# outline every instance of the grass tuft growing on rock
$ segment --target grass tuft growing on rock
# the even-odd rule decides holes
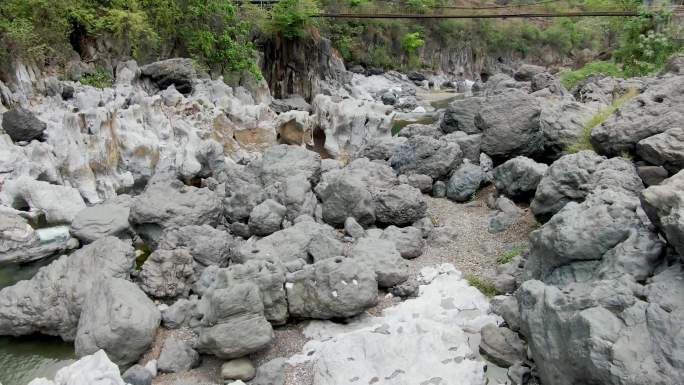
[[[502,265],[511,262],[512,259],[522,253],[522,249],[519,247],[514,247],[509,250],[503,253],[497,260],[497,264]]]
[[[465,275],[465,278],[469,284],[477,289],[481,292],[486,296],[490,298],[496,296],[496,290],[492,282],[484,278],[482,278],[472,274]]]
[[[626,93],[613,101],[611,105],[599,111],[591,117],[584,127],[581,135],[576,142],[566,148],[566,152],[571,153],[576,153],[585,150],[593,150],[590,140],[592,129],[602,123],[624,104],[639,94],[639,91],[635,89],[629,89]]]

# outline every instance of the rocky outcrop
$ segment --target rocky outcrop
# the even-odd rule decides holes
[[[375,272],[379,287],[391,287],[400,284],[408,279],[408,264],[402,259],[393,242],[382,239],[375,239],[366,237],[359,240],[351,249],[349,253],[350,257],[366,268]]]
[[[542,163],[538,163],[533,160],[526,157],[520,156],[507,161],[494,169],[494,180],[497,190],[510,197],[523,197],[527,195],[534,195],[538,185],[546,172],[548,166]]]
[[[395,149],[389,160],[391,166],[400,174],[420,174],[427,175],[435,179],[441,179],[447,176],[452,170],[460,165],[463,159],[463,153],[457,143],[445,141],[423,136],[410,137],[406,143]]]
[[[444,114],[440,127],[443,132],[447,134],[457,131],[461,131],[470,134],[478,134],[482,131],[475,125],[475,116],[485,103],[485,99],[480,97],[470,97],[462,100],[457,100],[449,104]]]
[[[35,115],[25,108],[19,107],[15,107],[2,114],[2,128],[6,134],[8,134],[14,142],[28,142],[35,139],[41,139],[47,126],[46,123],[35,117]]]
[[[160,90],[165,90],[172,85],[180,92],[184,94],[189,94],[193,90],[192,85],[193,81],[197,76],[192,60],[185,58],[175,58],[149,64],[140,68],[142,78],[149,78],[156,87]]]
[[[12,264],[32,262],[53,255],[78,247],[78,240],[70,237],[69,230],[66,226],[59,226],[34,230],[27,220],[13,213],[5,213],[0,211],[0,264]]]
[[[193,265],[193,257],[187,249],[178,248],[180,249],[168,250],[159,249],[151,253],[143,265],[140,273],[141,287],[148,295],[158,298],[174,298],[180,296],[187,296],[195,279]]]
[[[346,318],[354,316],[375,305],[377,301],[378,285],[374,273],[361,262],[341,257],[337,257],[318,262],[288,276],[285,286],[287,291],[288,307],[291,316],[302,318],[328,319],[335,318]]]
[[[86,208],[78,212],[71,224],[70,228],[70,232],[73,236],[86,243],[90,243],[96,240],[107,236],[130,237],[132,230],[128,220],[130,213],[130,207],[131,201],[130,197],[122,196],[113,201],[104,203]]]
[[[160,314],[153,302],[132,282],[119,278],[107,278],[94,284],[83,305],[79,320],[75,343],[76,354],[82,356],[94,353],[101,349],[108,353],[112,360],[119,365],[125,365],[135,362],[147,350],[154,340],[161,318]]]
[[[638,142],[636,148],[637,155],[652,165],[662,166],[673,174],[679,172],[684,166],[684,128],[680,127],[674,127],[662,133],[651,136]]]
[[[669,243],[673,246],[680,256],[684,255],[684,170],[668,179],[660,185],[650,187],[642,192],[641,197],[641,201],[645,211],[651,220],[665,236]]]
[[[79,191],[71,187],[55,185],[46,182],[34,180],[26,176],[22,176],[15,180],[6,181],[0,194],[0,203],[6,206],[29,212],[29,216],[36,218],[42,217],[49,224],[70,224],[78,213],[87,207]]]
[[[420,190],[407,184],[402,184],[386,190],[383,190],[373,194],[373,201],[375,209],[375,216],[377,221],[382,224],[397,225],[402,226],[409,225],[425,216],[427,209],[427,203],[424,199]]]
[[[505,159],[520,155],[533,157],[541,153],[543,146],[543,135],[540,125],[541,106],[537,99],[520,91],[509,91],[489,98],[475,118],[475,124],[482,132],[481,151],[494,158]]]
[[[606,159],[590,151],[582,151],[578,153],[564,156],[550,166],[539,183],[535,196],[531,204],[531,211],[541,220],[547,219],[564,207],[569,202],[582,202],[588,194],[595,190],[604,188],[621,189],[631,193],[637,193],[643,189],[643,185],[633,165],[629,162],[621,158]]]
[[[621,106],[618,113],[612,115],[603,123],[591,130],[591,143],[598,153],[610,156],[618,156],[624,153],[634,154],[638,142],[651,136],[662,133],[672,128],[679,127],[684,118],[684,76],[668,76],[653,81],[644,92]]]
[[[446,187],[446,196],[450,199],[459,202],[464,202],[470,200],[484,182],[485,176],[480,166],[467,162],[466,162],[452,173]]]
[[[59,336],[68,341],[75,339],[80,315],[87,297],[96,285],[108,278],[127,279],[134,268],[135,254],[131,244],[112,237],[105,237],[85,246],[68,256],[63,256],[38,272],[33,278],[19,282],[13,286],[0,290],[0,334],[17,336],[38,333]]]
[[[164,342],[161,352],[157,361],[158,370],[164,373],[180,373],[185,372],[199,365],[200,361],[200,356],[195,350],[183,341],[181,341],[173,337],[167,337]]]

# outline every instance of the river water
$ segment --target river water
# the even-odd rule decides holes
[[[53,337],[40,335],[17,338],[0,336],[0,384],[5,385],[25,385],[33,379],[37,377],[53,378],[57,370],[74,362],[75,358],[73,344],[62,341],[59,337]],[[21,280],[29,279],[37,272],[39,268],[48,264],[55,259],[48,259],[36,263],[18,266],[0,266],[0,289],[12,285]]]

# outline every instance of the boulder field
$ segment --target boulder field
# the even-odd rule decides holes
[[[681,256],[684,252],[684,76],[674,73],[636,79],[593,77],[569,91],[541,67],[524,66],[511,76],[501,73],[490,77],[477,95],[452,101],[443,111],[419,104],[429,79],[392,73],[367,76],[349,74],[349,85],[305,100],[298,96],[274,101],[263,84],[247,90],[198,73],[187,59],[173,59],[140,67],[133,61],[119,63],[112,87],[100,89],[50,77],[33,79],[33,92],[10,90],[0,111],[0,265],[46,262],[34,276],[0,290],[0,336],[52,335],[74,343],[79,361],[60,370],[54,380],[36,379],[30,385],[137,384],[163,383],[164,376],[202,370],[207,360],[220,360],[216,376],[227,383],[284,384],[283,367],[308,366],[311,384],[486,384],[488,363],[503,369],[509,382],[521,385],[532,378],[546,385],[596,384],[625,385],[684,383],[684,275]],[[429,266],[416,273],[409,266],[436,242],[451,242],[456,235],[435,227],[426,195],[464,205],[472,204],[485,189],[495,192],[485,199],[492,210],[487,237],[504,232],[528,212],[539,221],[524,252],[501,260],[493,277],[467,277],[450,265]],[[301,323],[308,342],[296,353],[254,366],[255,358],[276,343],[281,331]],[[587,133],[585,122],[623,94],[636,95]],[[391,133],[396,115],[429,111],[434,123],[413,123]],[[383,304],[390,297],[402,297],[390,307]],[[587,149],[576,147],[585,138]]]

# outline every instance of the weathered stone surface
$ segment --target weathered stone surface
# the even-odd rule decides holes
[[[0,334],[17,336],[38,333],[60,336],[67,341],[74,340],[84,301],[95,285],[109,277],[127,279],[134,268],[135,253],[130,243],[111,237],[105,237],[76,251],[68,256],[63,256],[40,270],[33,278],[19,282],[13,286],[0,290]]]
[[[419,190],[407,184],[402,184],[387,190],[383,190],[373,195],[373,201],[375,210],[376,220],[381,223],[396,225],[408,225],[425,216],[427,208],[427,203]]]
[[[526,157],[521,156],[509,160],[494,169],[494,181],[498,191],[502,192],[509,197],[519,197],[529,195],[533,195],[536,191],[537,187],[549,166],[542,163],[538,163],[531,159]]]
[[[361,313],[366,309],[375,305],[377,301],[378,285],[373,271],[368,269],[363,262],[342,257],[337,257],[318,262],[292,274],[288,275],[286,285],[289,311],[292,316],[303,318],[327,319],[336,318],[348,318]]]
[[[392,241],[386,240],[366,238],[361,238],[351,249],[349,255],[358,262],[375,272],[379,287],[392,287],[405,281],[408,277],[408,266],[396,249]]]
[[[317,183],[320,177],[321,169],[321,159],[319,154],[308,150],[300,146],[284,145],[277,145],[269,148],[263,155],[259,174],[263,184],[267,186],[277,182],[281,182],[294,175],[302,173],[313,184]]]
[[[598,153],[610,156],[619,156],[625,152],[634,154],[637,143],[642,140],[676,127],[681,127],[684,116],[684,76],[671,76],[652,81],[644,92],[627,102],[619,108],[619,113],[614,113],[603,123],[593,129],[591,133],[591,143]]]
[[[531,81],[534,77],[534,76],[545,72],[545,68],[543,67],[530,64],[522,64],[517,70],[514,75],[514,79],[518,81]]]
[[[475,117],[484,104],[485,98],[477,97],[469,97],[461,100],[457,100],[449,104],[444,114],[444,117],[440,125],[441,130],[446,134],[447,134],[457,131],[461,131],[470,134],[476,134],[480,133],[480,129],[475,126]]]
[[[256,376],[256,370],[253,365],[251,361],[247,358],[238,358],[224,363],[221,368],[221,378],[225,381],[233,380],[248,381],[252,379]]]
[[[418,174],[413,174],[408,176],[407,180],[409,185],[419,190],[423,193],[428,193],[432,192],[433,180],[432,178],[426,175]]]
[[[542,100],[542,110],[540,116],[540,126],[543,133],[544,141],[543,159],[548,160],[554,160],[566,153],[567,149],[571,147],[582,140],[585,125],[592,117],[596,112],[597,107],[577,102],[569,98],[556,99],[548,98]]]
[[[459,202],[464,202],[472,198],[473,194],[478,191],[484,180],[484,174],[480,166],[467,162],[454,171],[447,184],[446,196],[450,199]]]
[[[174,298],[180,296],[187,296],[195,279],[193,264],[193,258],[187,249],[182,249],[168,250],[158,249],[149,255],[148,259],[144,262],[140,275],[141,283],[141,287],[148,295],[159,298]]]
[[[85,203],[78,190],[71,187],[56,185],[23,176],[13,180],[9,180],[4,183],[2,192],[0,192],[0,203],[13,208],[23,210],[29,211],[32,216],[37,217],[43,216],[48,224],[69,224],[81,210],[86,208]]]
[[[319,195],[323,203],[322,210],[324,222],[334,225],[341,225],[348,217],[352,217],[358,222],[363,225],[369,225],[375,222],[375,207],[372,196],[365,183],[359,178],[352,175],[343,174],[334,178]]]
[[[649,186],[658,185],[664,181],[670,175],[666,169],[661,166],[637,166],[637,173],[641,179],[645,186]]]
[[[344,225],[345,232],[350,236],[354,238],[360,238],[366,235],[364,228],[352,217],[350,217],[345,220]]]
[[[151,385],[153,378],[152,374],[146,368],[141,365],[136,364],[131,367],[125,371],[122,375],[122,379],[126,384],[135,385]]]
[[[186,249],[195,261],[203,266],[214,266],[223,267],[227,266],[232,256],[236,253],[240,243],[229,233],[212,227],[208,225],[192,225],[165,230],[158,242],[158,248],[163,250]]]
[[[13,213],[7,212],[0,212],[0,264],[9,264],[24,263],[38,260],[62,252],[78,247],[78,241],[70,236],[67,226],[59,226],[34,230],[27,220]]]
[[[406,259],[411,259],[416,258],[422,255],[425,244],[421,230],[415,227],[411,226],[400,228],[393,226],[389,226],[382,233],[381,239],[386,239],[392,241],[395,245],[401,256]]]
[[[458,144],[423,136],[418,136],[409,138],[408,142],[396,149],[389,160],[391,166],[400,174],[422,174],[427,175],[435,179],[440,179],[444,177],[462,162],[463,154]]]
[[[298,217],[303,215],[314,216],[316,206],[318,203],[316,196],[312,190],[311,185],[304,174],[300,173],[290,177],[278,185],[278,191],[276,195],[276,200],[286,207],[285,219],[292,221]]]
[[[212,191],[206,188],[197,188],[183,185],[180,181],[175,180],[170,182],[161,182],[149,184],[141,195],[136,196],[133,201],[130,218],[131,222],[137,226],[137,231],[142,232],[152,240],[157,240],[163,229],[193,225],[216,225],[221,214],[221,203],[217,195]]]
[[[635,385],[645,383],[678,383],[684,378],[681,370],[682,358],[677,354],[680,341],[679,332],[683,308],[681,298],[684,288],[681,278],[681,267],[676,265],[655,276],[645,291],[628,278],[613,280],[594,281],[589,284],[578,283],[562,289],[533,280],[525,282],[517,294],[521,310],[522,330],[527,339],[541,382],[562,385],[585,383],[599,383],[615,385]]]
[[[130,201],[127,199],[121,199],[114,202],[109,202],[89,207],[82,210],[76,215],[70,226],[70,231],[73,236],[86,243],[90,243],[100,238],[107,236],[112,236],[123,237],[130,236],[131,229],[128,220],[130,213]]]
[[[478,164],[480,159],[481,141],[482,137],[481,133],[469,135],[462,132],[458,131],[453,133],[442,136],[441,139],[448,142],[453,142],[458,144],[463,153],[463,158],[468,160],[472,163]]]
[[[676,127],[639,141],[636,146],[636,153],[643,159],[653,165],[662,166],[667,169],[670,173],[678,173],[684,166],[684,128],[680,127]]]
[[[659,229],[670,243],[680,255],[684,255],[684,170],[666,180],[660,185],[656,186],[652,186],[642,192],[641,197],[641,202],[649,218]]]
[[[119,278],[109,278],[93,283],[92,291],[88,295],[83,305],[83,309],[80,316],[75,342],[75,350],[77,355],[82,356],[94,353],[101,349],[105,350],[113,361],[120,365],[125,365],[135,362],[149,347],[153,341],[161,319],[161,315],[152,301],[132,282]]]
[[[256,371],[256,377],[250,381],[250,385],[284,385],[285,381],[284,374],[284,369],[287,362],[286,358],[276,358],[259,366]]]
[[[518,219],[521,217],[524,212],[521,208],[517,207],[516,204],[506,197],[500,196],[495,202],[495,207],[497,211],[490,219],[488,230],[491,233],[498,233],[504,231]]]
[[[266,236],[280,230],[282,222],[285,216],[287,210],[286,207],[271,199],[267,199],[255,207],[252,211],[248,223],[251,233],[260,236]]]
[[[534,198],[531,204],[532,212],[540,219],[547,219],[557,212],[569,202],[581,202],[592,191],[603,188],[620,189],[633,194],[637,193],[643,189],[643,185],[632,163],[621,158],[608,159],[597,155],[591,151],[582,151],[578,153],[564,156],[550,166],[539,184]]]
[[[485,326],[481,330],[482,338],[479,347],[481,353],[485,354],[487,358],[497,365],[503,367],[509,367],[516,362],[524,359],[526,354],[524,344],[516,332],[506,328],[490,324]]]
[[[173,337],[167,337],[164,342],[161,352],[157,361],[158,369],[160,372],[167,373],[180,373],[185,372],[197,366],[200,362],[200,355],[190,346],[184,342]]]
[[[200,352],[227,359],[242,357],[262,349],[269,345],[273,339],[273,328],[263,315],[264,306],[260,296],[260,289],[255,283],[241,283],[227,288],[212,290],[203,296],[201,307],[207,309],[202,322],[202,326],[199,330],[199,339],[196,349]]]
[[[29,141],[36,139],[41,139],[47,126],[46,123],[40,120],[30,111],[21,107],[15,107],[2,114],[2,128],[6,134],[7,133],[14,142]]]
[[[306,261],[310,259],[316,261],[342,255],[343,246],[332,227],[311,221],[301,221],[285,229],[258,240],[251,239],[241,247],[236,258],[238,263],[250,260],[258,260],[279,261],[285,263],[296,261],[300,259]]]
[[[451,379],[458,379],[458,384],[481,385],[485,383],[484,362],[478,360],[468,345],[465,331],[477,333],[483,325],[495,322],[495,316],[487,315],[488,305],[482,294],[465,283],[457,273],[440,270],[442,265],[423,282],[432,282],[421,288],[419,296],[402,302],[396,306],[386,309],[380,317],[363,317],[343,325],[326,322],[313,322],[304,330],[304,334],[315,340],[306,345],[302,354],[291,358],[293,362],[312,361],[314,376],[313,385],[334,385],[350,383],[369,383],[389,385],[450,383]],[[430,368],[429,374],[424,368]],[[467,307],[468,312],[461,311]]]
[[[179,92],[187,94],[193,91],[192,81],[198,76],[196,72],[191,59],[181,58],[173,58],[149,64],[141,67],[141,76],[150,78],[157,88],[164,90],[173,85]]]
[[[520,313],[519,311],[517,297],[513,295],[514,296],[497,296],[493,298],[490,303],[491,309],[492,312],[502,317],[506,323],[506,326],[513,331],[518,331],[520,328]]]
[[[401,129],[397,136],[409,138],[417,136],[425,136],[429,137],[438,138],[443,135],[442,131],[438,127],[433,125],[414,123],[415,124],[410,124]]]
[[[629,274],[639,280],[647,278],[659,261],[665,246],[658,238],[649,222],[645,219],[637,197],[623,191],[607,190],[596,190],[583,203],[570,202],[547,223],[530,235],[531,247],[530,256],[525,266],[528,277],[555,283],[561,285],[574,281],[586,281],[593,278],[600,279],[616,278],[623,274]]]
[[[373,160],[389,160],[396,149],[407,142],[407,138],[402,136],[383,136],[381,137],[371,138],[364,146],[359,149],[356,157],[360,158],[363,157]]]
[[[475,118],[475,125],[482,130],[481,151],[494,158],[507,159],[520,155],[529,156],[534,156],[539,154],[543,146],[543,134],[540,127],[539,119],[541,112],[541,108],[537,99],[521,91],[509,91],[489,98]]]

